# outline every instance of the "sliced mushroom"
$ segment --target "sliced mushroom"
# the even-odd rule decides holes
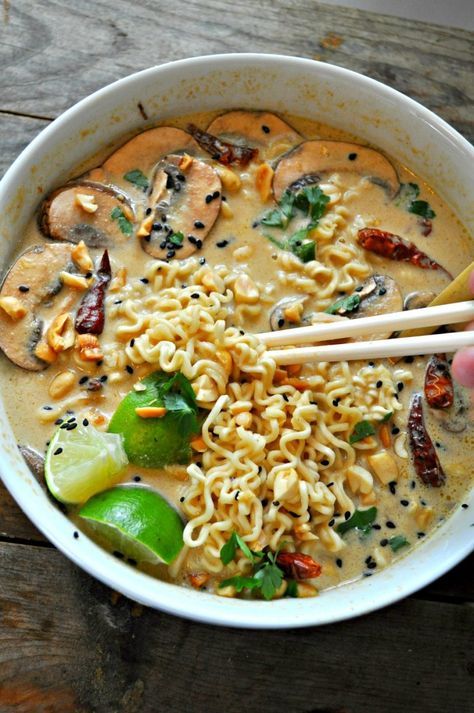
[[[420,290],[422,291],[415,291],[405,296],[404,302],[403,306],[404,310],[410,310],[424,308],[426,307],[435,299],[436,295],[435,293],[428,291]]]
[[[44,478],[44,456],[39,453],[31,447],[18,444],[18,448],[26,463],[29,469],[38,480],[42,482]]]
[[[286,189],[299,188],[304,177],[311,176],[311,183],[315,183],[326,174],[338,172],[354,172],[366,177],[372,182],[384,188],[390,198],[394,198],[400,187],[398,176],[394,167],[388,159],[378,151],[366,146],[345,142],[321,140],[303,142],[287,155],[280,160],[276,168],[273,183],[274,198],[278,202]]]
[[[270,312],[269,317],[270,326],[272,331],[277,331],[295,326],[303,321],[303,307],[309,298],[309,295],[295,295],[282,298],[275,304]],[[295,307],[295,318],[299,312],[299,319],[288,319],[287,310],[290,310]]]
[[[73,269],[70,244],[46,244],[32,247],[20,256],[9,271],[3,283],[0,293],[0,297],[13,297],[21,301],[27,311],[23,317],[15,321],[0,309],[0,347],[11,361],[27,370],[38,371],[44,369],[49,365],[35,356],[34,351],[43,334],[43,324],[37,313],[41,305],[48,302],[61,288],[62,284],[59,278],[60,271],[69,271]]]
[[[243,142],[257,147],[273,145],[277,142],[285,142],[290,147],[301,142],[302,138],[293,128],[273,113],[237,110],[226,113],[214,119],[207,129],[208,132],[223,139],[228,139],[237,144]]]
[[[198,159],[186,160],[186,168],[183,167],[183,156],[171,155],[166,157],[159,163],[154,179],[152,193],[150,201],[152,212],[147,218],[145,222],[148,227],[143,228],[142,246],[146,252],[156,258],[165,259],[173,257],[186,258],[202,246],[202,242],[211,229],[218,216],[221,202],[221,181],[215,170],[209,165]]]
[[[83,240],[90,248],[102,247],[127,240],[133,231],[133,212],[122,195],[104,186],[99,186],[86,182],[64,186],[53,193],[44,201],[39,219],[40,226],[45,235],[53,239],[77,243]]]
[[[402,295],[395,281],[390,277],[386,275],[372,275],[354,292],[360,296],[361,300],[357,309],[348,316],[353,319],[401,311],[403,306]],[[387,339],[392,333],[392,329],[385,332],[366,335],[355,340]]]
[[[152,129],[143,132],[134,137],[118,149],[103,163],[101,180],[125,187],[133,192],[134,183],[124,177],[132,171],[139,171],[149,180],[157,163],[162,157],[172,153],[185,152],[193,154],[200,149],[190,134],[181,129],[166,126]]]

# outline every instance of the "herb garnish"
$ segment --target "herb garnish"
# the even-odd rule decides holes
[[[281,249],[290,251],[305,263],[315,259],[316,246],[314,241],[309,238],[310,231],[316,228],[330,198],[317,186],[306,186],[296,193],[287,189],[284,193],[277,208],[266,212],[260,220],[261,224],[270,227],[284,229],[288,227],[290,221],[296,214],[296,209],[300,210],[310,218],[306,226],[298,230],[286,240],[280,241],[269,235],[264,235]]]
[[[384,415],[382,419],[379,420],[379,423],[384,423],[388,422],[393,415],[393,411],[390,411]]]
[[[221,548],[220,555],[221,561],[226,565],[230,563],[235,557],[237,548],[240,548],[244,555],[251,561],[254,566],[252,576],[242,576],[238,575],[230,578],[220,583],[219,588],[230,586],[234,586],[239,593],[244,589],[259,589],[266,600],[271,600],[280,586],[283,580],[284,574],[283,570],[276,564],[276,559],[278,555],[278,551],[273,553],[269,551],[263,552],[256,552],[251,550],[238,534],[234,531],[225,545]]]
[[[388,543],[393,552],[397,552],[400,549],[410,544],[403,535],[398,535],[388,539]]]
[[[432,209],[428,202],[423,200],[418,200],[420,189],[418,184],[409,182],[405,184],[401,184],[397,205],[404,207],[407,211],[420,216],[426,219],[431,219],[437,215]]]
[[[163,378],[156,382],[157,392],[157,401],[161,400],[168,412],[172,412],[180,421],[180,430],[183,435],[187,436],[200,430],[197,416],[198,412],[198,408],[195,393],[188,379],[180,372],[176,372],[170,376],[169,374],[163,374]]]
[[[263,553],[253,553],[248,546],[236,532],[234,531],[229,539],[221,549],[220,554],[220,559],[224,565],[228,565],[235,557],[237,548],[240,548],[244,555],[252,562],[254,562],[256,556],[262,556]]]
[[[373,425],[369,421],[363,420],[358,422],[355,426],[353,431],[349,439],[349,443],[352,444],[357,442],[371,435],[375,435],[375,430]]]
[[[364,535],[368,535],[372,529],[372,525],[376,519],[377,513],[377,507],[372,507],[366,510],[356,510],[348,520],[339,524],[336,529],[338,533],[342,535],[352,529],[357,529]]]
[[[129,182],[136,185],[137,187],[142,188],[145,192],[149,186],[149,182],[147,178],[144,174],[140,169],[134,169],[124,174],[123,178]]]
[[[181,232],[177,232],[168,237],[168,242],[172,243],[173,245],[178,246],[182,245],[184,238],[184,234]]]
[[[131,222],[126,218],[121,208],[117,206],[111,211],[111,216],[112,220],[117,220],[120,229],[123,234],[128,236],[132,234],[133,230],[133,226]]]
[[[344,297],[338,300],[326,309],[325,312],[329,314],[340,314],[342,315],[348,312],[353,312],[359,307],[361,299],[359,294],[355,293],[346,297]]]

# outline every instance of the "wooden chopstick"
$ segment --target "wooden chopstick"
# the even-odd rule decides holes
[[[474,331],[469,331],[403,338],[355,342],[341,344],[270,350],[266,352],[267,356],[271,356],[277,364],[282,365],[300,364],[313,361],[327,361],[364,360],[391,357],[400,357],[438,353],[451,352],[463,346],[474,346]]]
[[[295,346],[303,344],[348,338],[389,331],[396,331],[404,329],[461,323],[474,319],[474,300],[451,304],[424,308],[355,319],[324,323],[278,331],[262,333],[258,335],[261,341],[268,347],[290,345]],[[402,339],[396,340],[380,340],[373,342],[380,345],[385,342],[408,344]],[[392,347],[388,356],[404,355]],[[405,355],[425,353],[435,353],[426,351],[406,352]],[[336,346],[354,346],[352,345],[335,345],[330,349],[336,349]],[[344,358],[361,358],[359,357],[340,357]],[[444,338],[449,335],[439,335]]]

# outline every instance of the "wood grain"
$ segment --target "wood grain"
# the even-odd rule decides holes
[[[473,33],[301,0],[260,0],[258,6],[251,0],[230,3],[224,0],[176,0],[172,3],[161,0],[117,0],[113,3],[103,0],[64,0],[60,3],[44,0],[17,0],[11,4],[9,19],[0,39],[0,108],[52,118],[84,96],[112,81],[143,68],[177,58],[223,52],[271,52],[315,58],[353,69],[390,85],[420,101],[437,112],[469,138],[474,138],[472,103],[474,59]]]
[[[296,713],[367,713],[369,703],[382,712],[438,713],[449,710],[468,711],[470,699],[469,677],[474,669],[470,632],[471,610],[468,606],[408,600],[372,615],[350,622],[314,629],[274,632],[242,631],[211,627],[187,622],[138,606],[124,598],[114,599],[109,590],[82,573],[58,553],[20,545],[0,545],[2,627],[0,631],[0,709],[29,713],[44,711],[113,713],[196,711],[236,713],[246,710],[267,713],[286,710]]]
[[[21,152],[36,136],[50,122],[45,120],[0,112],[0,179],[5,172]]]

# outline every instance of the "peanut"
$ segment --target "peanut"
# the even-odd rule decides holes
[[[218,175],[221,180],[222,184],[227,191],[233,193],[237,192],[241,187],[241,181],[238,175],[237,175],[230,169],[224,166],[220,165],[216,167],[216,171]]]
[[[95,196],[90,194],[77,193],[75,196],[75,201],[78,206],[83,210],[88,213],[92,214],[96,212],[98,208],[96,201]]]
[[[72,318],[69,313],[61,313],[55,317],[47,331],[47,341],[49,345],[56,353],[67,350],[73,346],[75,338],[74,327]]]
[[[269,164],[263,163],[257,168],[255,179],[256,187],[259,193],[262,202],[266,202],[269,198],[271,194],[271,189],[274,172]]]
[[[49,386],[48,391],[49,394],[52,398],[57,399],[61,398],[67,394],[72,388],[75,382],[75,374],[70,371],[64,371],[58,373],[53,379]]]
[[[14,320],[18,320],[25,316],[28,312],[27,308],[23,305],[21,301],[15,297],[11,296],[5,296],[0,298],[0,307],[10,318]]]
[[[71,256],[73,260],[78,266],[82,271],[87,272],[92,271],[94,266],[86,245],[83,240],[81,241],[71,249]]]

